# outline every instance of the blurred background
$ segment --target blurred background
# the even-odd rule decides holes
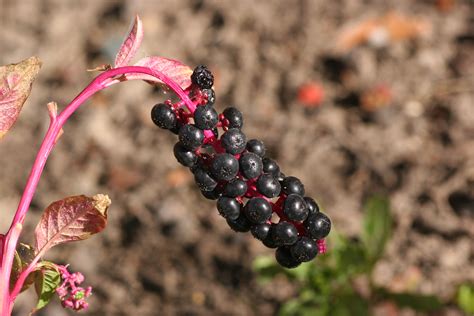
[[[249,234],[234,234],[218,214],[214,203],[201,197],[189,172],[176,162],[172,152],[175,136],[155,127],[149,118],[152,105],[170,96],[142,82],[123,83],[98,94],[71,118],[46,167],[27,220],[23,241],[32,243],[32,233],[41,213],[51,202],[70,195],[105,193],[112,197],[108,228],[101,234],[81,243],[57,247],[49,253],[48,259],[71,264],[71,269],[85,273],[87,283],[95,288],[85,315],[330,315],[474,315],[474,289],[474,9],[472,0],[376,1],[339,0],[329,1],[171,1],[118,1],[0,0],[0,64],[14,63],[36,54],[44,64],[17,124],[0,143],[0,229],[7,230],[37,150],[48,125],[47,102],[56,101],[62,109],[96,75],[85,70],[112,61],[135,13],[141,15],[146,33],[138,58],[153,54],[180,60],[192,67],[206,63],[216,76],[217,111],[233,104],[244,113],[244,132],[251,138],[262,139],[285,173],[301,178],[309,195],[315,197],[334,223],[327,254],[290,272],[276,267],[271,250],[265,248]],[[34,290],[23,293],[16,306],[15,315],[26,315],[34,303]],[[56,301],[38,315],[71,315]]]

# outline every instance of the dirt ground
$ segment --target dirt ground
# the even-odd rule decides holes
[[[389,195],[396,224],[385,258],[376,266],[375,281],[393,286],[408,273],[417,275],[416,291],[450,298],[460,283],[474,280],[474,11],[472,1],[452,1],[454,6],[443,11],[437,1],[365,1],[347,0],[325,1],[119,1],[0,0],[0,64],[14,63],[35,54],[45,63],[18,123],[0,144],[0,229],[7,229],[48,122],[46,103],[53,100],[64,107],[94,76],[85,70],[111,61],[135,12],[141,15],[146,33],[140,56],[159,55],[180,60],[189,65],[207,64],[216,75],[217,110],[233,104],[244,112],[246,135],[263,140],[286,174],[300,177],[310,195],[315,196],[332,219],[336,231],[352,236],[359,234],[363,200],[377,192]],[[251,268],[254,257],[270,253],[248,234],[233,233],[218,214],[213,202],[202,198],[187,170],[177,164],[171,151],[176,137],[154,126],[148,116],[152,105],[167,96],[145,84],[130,81],[97,95],[72,117],[46,167],[28,217],[23,241],[31,241],[33,229],[44,208],[51,202],[70,195],[108,193],[112,200],[107,231],[85,242],[58,247],[47,258],[70,264],[73,270],[81,270],[94,290],[87,315],[274,315],[281,303],[294,296],[297,289],[280,278],[267,286],[259,285]],[[334,53],[335,40],[343,26],[394,11],[428,20],[431,33],[379,47],[364,44],[344,53]],[[322,83],[326,100],[318,108],[306,109],[296,98],[299,86],[310,81]],[[364,110],[363,92],[381,83],[390,89],[393,98],[377,111]],[[35,294],[27,293],[18,302],[15,315],[27,315]],[[70,315],[55,303],[37,315]],[[437,315],[461,315],[451,305]]]

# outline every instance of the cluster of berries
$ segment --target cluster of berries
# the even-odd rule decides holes
[[[228,107],[220,114],[214,109],[215,95],[213,88],[213,74],[204,66],[197,66],[191,77],[192,85],[186,92],[197,108],[192,113],[185,108],[183,102],[173,104],[169,101],[155,105],[151,113],[152,120],[159,127],[169,130],[178,135],[179,140],[174,147],[174,154],[179,163],[189,168],[194,175],[195,180],[204,197],[217,201],[217,209],[232,229],[238,232],[251,232],[254,237],[262,241],[265,246],[276,249],[276,258],[280,265],[289,268],[297,267],[301,262],[311,261],[319,252],[325,252],[324,238],[330,233],[331,225],[330,219],[320,211],[318,205],[312,198],[305,196],[304,186],[298,178],[284,175],[275,161],[265,156],[266,151],[263,143],[255,139],[248,140],[242,131],[243,121],[242,113],[234,107]],[[223,134],[219,139],[219,128]]]

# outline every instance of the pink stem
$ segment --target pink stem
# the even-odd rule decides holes
[[[91,96],[95,93],[109,86],[122,81],[123,80],[108,80],[118,76],[127,74],[136,73],[146,74],[158,79],[164,83],[175,92],[184,103],[192,114],[197,106],[190,99],[180,86],[166,75],[160,72],[147,67],[131,66],[126,66],[113,69],[106,71],[98,76],[57,116],[50,111],[51,122],[40,148],[34,163],[21,199],[10,228],[8,232],[3,239],[3,252],[0,275],[0,306],[1,316],[6,316],[10,315],[13,307],[13,301],[18,294],[28,274],[34,269],[34,265],[39,259],[39,257],[23,271],[16,283],[15,287],[10,296],[9,289],[10,277],[15,250],[29,206],[33,197],[48,157],[56,142],[58,136],[63,126],[69,117]],[[212,131],[206,131],[206,137],[212,136]]]

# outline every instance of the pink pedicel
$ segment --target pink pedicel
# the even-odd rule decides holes
[[[70,273],[68,270],[68,266],[56,265],[61,275],[62,284],[56,289],[56,291],[63,307],[72,309],[76,311],[82,310],[88,308],[88,304],[86,300],[92,293],[92,288],[90,287],[84,288],[79,286],[84,280],[84,276],[79,272]]]

